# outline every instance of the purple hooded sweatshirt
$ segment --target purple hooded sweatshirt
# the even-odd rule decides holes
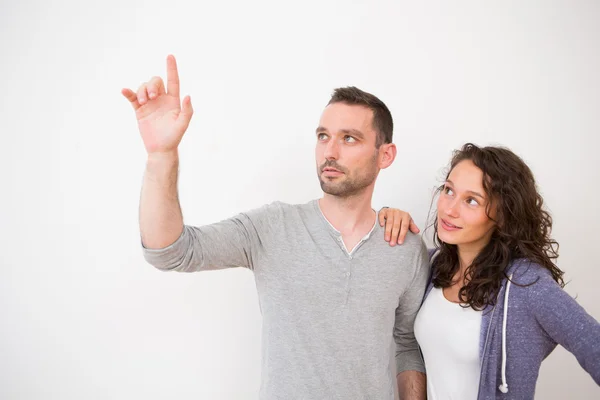
[[[504,279],[495,306],[489,305],[483,310],[480,334],[480,353],[481,367],[478,400],[515,399],[533,399],[541,362],[560,344],[574,355],[583,369],[589,373],[596,383],[600,386],[600,324],[554,281],[549,271],[535,263],[520,259],[513,262],[508,269],[507,275],[512,276],[511,281]],[[427,297],[433,286],[431,278],[424,296]],[[429,250],[430,257],[434,258],[434,250]]]

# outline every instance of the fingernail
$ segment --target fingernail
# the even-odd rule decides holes
[[[156,95],[156,93],[154,92],[149,92],[149,96],[152,100]]]

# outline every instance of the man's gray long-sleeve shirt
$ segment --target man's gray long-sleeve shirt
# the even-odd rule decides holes
[[[200,227],[185,226],[182,234],[175,243],[163,249],[143,249],[146,260],[158,269],[188,272],[243,266],[254,271],[263,323],[262,334],[262,371],[260,399],[344,400],[361,399],[385,400],[394,399],[395,371],[414,370],[424,372],[424,367],[413,331],[413,324],[425,290],[429,269],[426,247],[420,238],[409,233],[403,245],[391,247],[384,239],[383,228],[377,223],[349,254],[340,235],[326,219],[320,210],[317,199],[305,204],[293,205],[276,202],[217,223]],[[395,340],[396,369],[393,364],[392,345]]]

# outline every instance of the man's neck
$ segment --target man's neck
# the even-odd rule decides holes
[[[342,197],[325,194],[319,201],[319,207],[326,218],[331,224],[337,230],[344,236],[355,234],[357,233],[365,235],[370,231],[375,223],[376,217],[376,213],[371,206],[372,192],[347,197]]]

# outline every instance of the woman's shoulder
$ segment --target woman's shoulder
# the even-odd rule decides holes
[[[547,268],[536,262],[525,258],[520,258],[512,261],[507,271],[507,275],[509,276],[512,283],[525,287],[529,287],[538,289],[544,287],[558,285],[551,273]]]

